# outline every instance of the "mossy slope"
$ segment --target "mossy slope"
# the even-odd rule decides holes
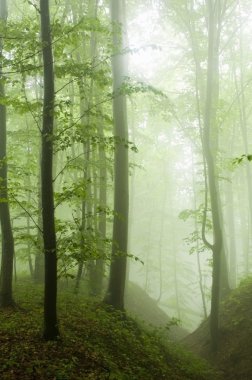
[[[220,341],[218,353],[215,355],[212,354],[210,348],[209,321],[205,321],[201,326],[184,340],[185,345],[190,348],[196,353],[207,359],[219,369],[223,374],[223,379],[234,380],[252,380],[252,301],[252,279],[250,278],[241,283],[239,287],[231,292],[227,300],[222,303],[220,317]]]
[[[23,309],[0,311],[0,380],[20,379],[25,380],[86,380],[90,379],[131,380],[158,380],[162,379],[173,380],[204,380],[217,379],[216,374],[200,361],[185,354],[171,343],[166,349],[162,346],[157,335],[144,332],[133,319],[126,318],[124,314],[112,311],[97,303],[86,301],[82,297],[73,296],[72,292],[60,293],[59,304],[60,328],[62,336],[60,340],[55,342],[42,342],[41,337],[42,303],[42,290],[34,287],[29,284],[21,284],[17,285],[16,300]]]
[[[180,326],[172,324],[172,320],[159,306],[157,302],[153,299],[139,286],[133,282],[129,282],[126,292],[125,301],[125,306],[127,311],[132,315],[136,317],[145,322],[145,323],[157,328],[163,328],[163,334],[175,341],[179,341],[185,337],[189,333],[185,329]],[[169,327],[169,332],[164,328],[168,325]]]

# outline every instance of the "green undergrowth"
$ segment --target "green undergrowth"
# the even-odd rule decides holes
[[[61,337],[58,341],[46,342],[41,339],[43,312],[43,304],[42,287],[26,282],[15,284],[15,299],[19,307],[14,310],[0,310],[0,380],[17,379],[28,380],[83,380],[94,379],[127,380],[157,380],[161,379],[176,380],[182,379],[186,380],[217,379],[217,375],[201,361],[192,357],[170,343],[165,346],[161,344],[159,334],[144,331],[135,321],[124,314],[113,310],[97,302],[85,299],[81,296],[74,295],[72,291],[59,292],[59,313]]]
[[[217,358],[217,365],[225,374],[226,378],[230,380],[252,380],[252,363],[251,359],[252,355],[252,304],[251,300],[252,288],[252,279],[251,277],[241,282],[238,288],[232,291],[229,297],[223,304],[220,318],[221,324],[220,349]]]
[[[185,338],[184,342],[186,346],[194,352],[206,359],[220,371],[223,375],[223,379],[234,380],[251,380],[252,378],[252,314],[252,277],[242,281],[239,287],[231,291],[227,298],[222,302],[220,310],[220,317],[219,348],[216,354],[211,352],[209,326],[209,318],[196,330],[189,336]]]

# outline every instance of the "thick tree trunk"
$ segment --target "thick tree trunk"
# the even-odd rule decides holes
[[[116,308],[124,310],[124,298],[126,274],[127,252],[128,228],[128,212],[129,206],[128,195],[128,150],[125,146],[128,140],[127,115],[126,96],[119,93],[126,73],[126,67],[125,56],[122,52],[124,45],[124,4],[123,0],[111,0],[111,17],[113,25],[113,35],[114,53],[112,59],[113,83],[114,96],[113,103],[114,130],[115,142],[114,190],[114,211],[113,240],[111,262],[109,284],[105,301]],[[118,30],[118,25],[121,25],[121,34]]]
[[[6,106],[0,103],[0,216],[2,240],[2,251],[1,272],[0,295],[0,306],[3,307],[13,306],[12,285],[13,271],[14,249],[14,243],[11,223],[8,199],[7,170],[7,161],[6,146],[7,142],[6,119]],[[1,37],[0,42],[0,97],[5,98],[5,90],[4,79],[2,73],[2,62],[3,40]],[[7,5],[6,0],[0,0],[0,22],[5,25],[7,18]]]
[[[44,338],[47,340],[53,340],[57,338],[59,334],[58,326],[56,305],[57,301],[57,264],[56,241],[54,214],[53,173],[53,133],[54,111],[54,81],[53,62],[52,47],[50,25],[49,0],[40,0],[41,26],[41,35],[44,71],[44,95],[43,112],[42,135],[41,170],[41,186],[42,208],[43,239],[44,243],[45,267],[45,284],[44,307]]]
[[[211,205],[213,229],[213,243],[211,247],[213,256],[212,283],[211,305],[210,324],[211,345],[214,352],[218,349],[219,333],[219,309],[221,285],[220,285],[223,248],[223,240],[221,218],[221,212],[217,178],[216,173],[215,156],[216,148],[218,145],[218,141],[216,141],[216,110],[218,99],[218,94],[219,62],[218,58],[219,50],[219,31],[220,25],[218,23],[216,14],[218,7],[214,5],[212,0],[208,0],[208,60],[207,79],[206,98],[204,119],[203,142],[203,150],[207,166],[208,182]]]
[[[218,103],[219,93],[219,50],[220,28],[221,19],[223,10],[219,1],[213,4],[212,0],[207,1],[209,14],[209,25],[208,29],[209,35],[208,64],[208,77],[211,77],[207,84],[207,99],[205,99],[203,81],[203,72],[201,66],[201,58],[198,43],[195,25],[195,18],[188,15],[188,29],[191,41],[193,55],[195,67],[196,107],[200,134],[204,157],[205,155],[205,139],[204,134],[208,132],[208,139],[207,143],[211,152],[212,163],[216,171],[216,158],[218,150],[219,131],[216,123],[216,111]],[[221,261],[221,268],[220,297],[224,298],[230,290],[228,276],[227,259],[225,254],[224,243],[223,245]],[[203,217],[202,230],[202,237],[204,242],[208,248],[212,248],[205,238],[205,227],[207,210],[208,192],[208,180],[209,174],[207,170],[208,163],[205,156],[204,158],[205,196],[205,209]],[[217,198],[219,219],[221,226],[223,220],[218,180],[216,175],[215,183]],[[204,109],[203,118],[202,117],[201,107]],[[208,104],[209,97],[211,97],[211,104]],[[208,126],[206,126],[206,119],[209,119]],[[191,12],[194,11],[192,6]]]

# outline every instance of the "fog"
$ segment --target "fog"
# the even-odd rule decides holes
[[[189,334],[196,330],[203,322],[207,324],[212,353],[219,350],[221,308],[230,293],[251,275],[252,245],[251,101],[252,49],[250,41],[252,33],[252,6],[249,1],[214,0],[82,1],[8,1],[0,0],[0,182],[1,258],[0,305],[3,309],[14,306],[18,285],[26,281],[43,287],[43,339],[52,341],[60,335],[57,300],[62,291],[91,299],[141,319],[150,312],[160,313]],[[154,327],[160,327],[154,316],[150,319]],[[149,301],[149,311],[142,311]]]
[[[205,193],[204,172],[200,131],[202,120],[199,123],[197,105],[197,87],[193,50],[201,49],[200,65],[206,72],[207,64],[207,44],[203,37],[207,35],[207,30],[202,30],[202,34],[195,37],[199,46],[194,48],[190,34],[189,20],[187,25],[186,18],[194,17],[188,1],[179,6],[176,2],[165,9],[162,3],[154,3],[150,9],[133,10],[129,17],[128,32],[131,51],[129,58],[130,62],[130,76],[163,92],[159,99],[153,94],[141,94],[129,108],[132,115],[130,130],[135,143],[139,150],[137,155],[132,155],[133,162],[140,166],[135,168],[131,178],[130,250],[145,263],[130,263],[130,279],[143,287],[169,315],[177,317],[188,330],[194,329],[205,317],[200,282],[204,290],[207,313],[210,313],[211,285],[211,252],[201,241],[202,219]],[[245,149],[249,152],[248,130],[242,132],[240,123],[247,123],[249,105],[243,104],[244,110],[238,110],[247,97],[238,83],[246,73],[246,64],[240,61],[241,67],[237,67],[237,78],[233,77],[234,64],[230,55],[236,50],[243,56],[239,59],[249,59],[243,53],[244,46],[237,46],[245,40],[250,27],[248,15],[243,15],[230,37],[230,21],[237,17],[237,4],[228,6],[228,15],[222,37],[223,41],[220,50],[219,120],[217,168],[223,214],[224,245],[230,271],[235,271],[235,278],[230,278],[231,288],[250,272],[245,263],[250,254],[245,252],[251,244],[249,207],[248,178],[251,168],[248,162],[237,165],[236,158],[241,156]],[[213,238],[209,225],[208,237],[211,242]],[[247,237],[247,248],[244,247],[244,232]],[[211,224],[210,204],[208,215]],[[200,83],[204,88],[207,83]],[[242,12],[242,4],[238,12]]]

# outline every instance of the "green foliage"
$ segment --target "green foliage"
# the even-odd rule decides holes
[[[144,265],[144,261],[142,260],[138,257],[132,254],[127,254],[127,258],[128,256],[129,258],[135,260],[133,261],[138,262],[142,264],[143,265]]]
[[[86,198],[87,190],[87,183],[88,182],[83,179],[79,179],[81,180],[77,181],[71,185],[63,185],[62,187],[62,191],[60,192],[55,192],[55,199],[56,207],[62,203],[64,202],[68,202],[77,199],[82,200]]]
[[[111,36],[111,30],[106,13],[100,12],[100,17],[88,17],[87,5],[83,6],[83,12],[80,17],[75,6],[69,5],[71,9],[71,17],[67,17],[66,4],[58,2],[52,5],[52,25],[55,83],[55,136],[53,136],[55,159],[58,164],[54,180],[56,212],[68,217],[56,220],[59,266],[59,276],[72,276],[73,269],[78,262],[106,258],[111,247],[110,238],[101,238],[93,226],[95,217],[100,214],[93,191],[94,181],[99,187],[98,170],[100,165],[98,151],[102,146],[108,170],[113,171],[110,161],[114,151],[115,140],[112,136],[111,87],[110,46],[108,41]],[[3,67],[6,95],[0,99],[0,103],[8,108],[8,154],[9,193],[16,245],[17,258],[23,262],[31,253],[32,260],[39,247],[37,240],[40,214],[39,203],[39,192],[40,136],[43,93],[41,44],[40,39],[40,17],[37,4],[32,1],[23,0],[21,5],[25,8],[19,13],[17,8],[8,18],[7,27],[0,25],[0,34],[3,38],[4,49],[1,61]],[[91,225],[82,232],[80,218],[72,217],[73,210],[81,210],[82,201],[90,201],[91,216],[86,212],[85,218]],[[93,37],[97,38],[97,51],[94,57],[88,50]],[[95,154],[91,161],[83,153],[83,145],[87,145],[87,140],[90,145],[90,155]],[[130,142],[123,142],[126,148],[136,151],[135,145]],[[93,172],[84,181],[84,173],[87,169]],[[102,206],[106,207],[105,216],[112,216],[108,206]],[[99,248],[103,244],[104,252]]]
[[[178,217],[184,221],[186,221],[190,219],[194,219],[200,226],[202,224],[204,208],[205,207],[204,204],[202,204],[196,209],[186,209],[180,212]],[[210,219],[208,217],[206,220],[206,230],[208,231],[212,229],[212,223]],[[210,211],[209,209],[206,211]]]
[[[184,240],[189,247],[190,247],[189,252],[189,254],[200,253],[206,252],[209,248],[203,243],[202,238],[201,232],[203,220],[204,205],[202,204],[198,207],[199,208],[194,210],[192,209],[188,209],[184,210],[179,213],[179,218],[183,220],[184,221],[190,220],[192,219],[197,224],[198,228],[189,234]],[[208,218],[206,218],[206,232],[212,231],[212,221]]]
[[[189,250],[189,254],[202,253],[206,252],[209,249],[202,241],[201,233],[198,231],[193,231],[185,238],[183,239],[190,248]]]
[[[58,259],[58,278],[65,277],[73,278],[75,275],[76,265],[81,262],[87,263],[90,261],[99,259],[108,260],[111,247],[111,240],[103,238],[90,227],[86,227],[83,231],[81,227],[81,222],[77,217],[72,221],[63,221],[59,219],[56,220],[57,243]]]
[[[181,320],[175,317],[172,317],[168,323],[167,323],[165,327],[166,329],[171,330],[169,329],[173,326],[177,326],[181,325]]]
[[[151,85],[141,81],[136,81],[129,77],[126,77],[123,84],[119,90],[119,94],[128,95],[136,94],[141,93],[149,93],[161,98],[168,99],[167,95],[164,92],[157,88]]]
[[[233,159],[232,162],[233,166],[237,167],[238,166],[245,161],[246,161],[246,160],[250,162],[251,160],[252,162],[252,155],[250,154],[248,155],[244,154],[240,156]]]

